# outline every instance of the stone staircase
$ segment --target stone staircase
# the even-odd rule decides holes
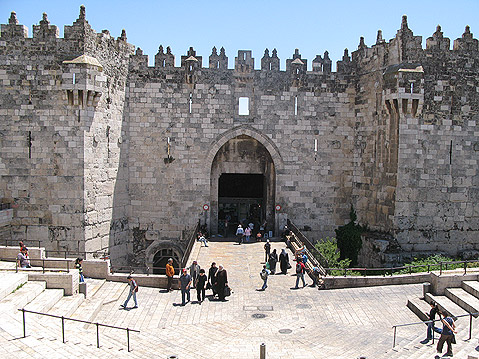
[[[439,308],[449,315],[458,316],[479,312],[479,281],[463,281],[460,288],[446,288],[443,295],[434,295],[430,293],[426,293],[423,299],[415,298],[409,299],[407,305],[418,317],[422,321],[428,320],[427,314],[431,308],[428,303],[434,301],[438,304]],[[418,337],[411,341],[403,341],[393,349],[387,351],[381,358],[387,359],[404,358],[412,359],[433,358],[436,354],[436,346],[439,335],[435,333],[435,341],[433,345],[432,341],[426,344],[420,343],[426,336],[426,325],[418,324]],[[469,326],[470,316],[459,317],[455,324],[457,332],[456,337],[457,344],[453,345],[454,357],[468,359],[479,359],[479,348],[477,339],[479,336],[479,328],[477,320],[473,317],[472,324],[471,340],[469,340]],[[435,325],[442,328],[442,324],[438,323]],[[446,344],[443,349],[444,354],[446,350]],[[399,334],[402,328],[397,328]]]

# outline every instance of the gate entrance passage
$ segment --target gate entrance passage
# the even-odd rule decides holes
[[[266,230],[272,230],[274,226],[275,169],[270,153],[258,140],[246,135],[241,135],[227,141],[218,151],[212,163],[211,176],[211,206],[210,229],[211,233],[226,236],[233,236],[239,223],[243,225],[253,223],[255,233],[262,224],[266,223]]]
[[[240,223],[245,226],[253,222],[255,231],[259,229],[260,224],[264,223],[265,215],[264,196],[265,176],[261,174],[230,174],[222,173],[219,179],[218,208],[218,233],[226,237],[234,235],[238,224]]]

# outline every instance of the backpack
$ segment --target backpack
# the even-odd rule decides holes
[[[302,263],[297,263],[296,266],[296,273],[299,274],[303,272],[303,270],[301,264]]]
[[[262,270],[260,274],[262,280],[263,280],[267,279],[268,275],[267,271],[266,270]]]

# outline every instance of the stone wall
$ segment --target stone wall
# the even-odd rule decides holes
[[[404,16],[399,30],[391,41],[384,41],[380,31],[375,44],[369,48],[362,39],[350,58],[347,50],[333,73],[328,53],[316,56],[310,68],[297,49],[281,72],[276,50],[265,51],[257,71],[252,51],[238,50],[234,69],[228,69],[226,50],[213,48],[207,62],[190,47],[176,68],[172,49],[160,46],[153,67],[148,66],[148,56],[127,42],[125,31],[115,40],[106,29],[97,34],[86,21],[85,8],[81,6],[79,18],[64,30],[64,38],[58,38],[58,27],[49,24],[45,13],[30,39],[13,12],[7,24],[1,25],[0,48],[0,198],[14,207],[11,228],[14,239],[39,239],[47,249],[96,250],[108,248],[115,265],[151,263],[156,250],[172,247],[181,257],[182,235],[200,220],[214,233],[217,229],[218,203],[218,176],[223,173],[262,173],[268,178],[266,214],[268,230],[277,231],[280,221],[288,217],[314,240],[334,234],[334,229],[347,222],[351,203],[355,208],[360,222],[375,231],[392,236],[404,251],[444,250],[452,254],[477,248],[478,210],[477,156],[478,86],[477,82],[478,44],[468,28],[451,50],[439,27],[427,41],[427,49],[421,49],[421,37],[413,35]]]

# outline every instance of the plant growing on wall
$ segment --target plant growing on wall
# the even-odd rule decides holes
[[[340,251],[340,259],[351,259],[351,265],[357,265],[358,255],[360,250],[362,246],[361,233],[367,229],[359,224],[356,224],[357,216],[353,206],[351,204],[350,215],[350,222],[345,225],[339,227],[335,229],[338,247]]]

